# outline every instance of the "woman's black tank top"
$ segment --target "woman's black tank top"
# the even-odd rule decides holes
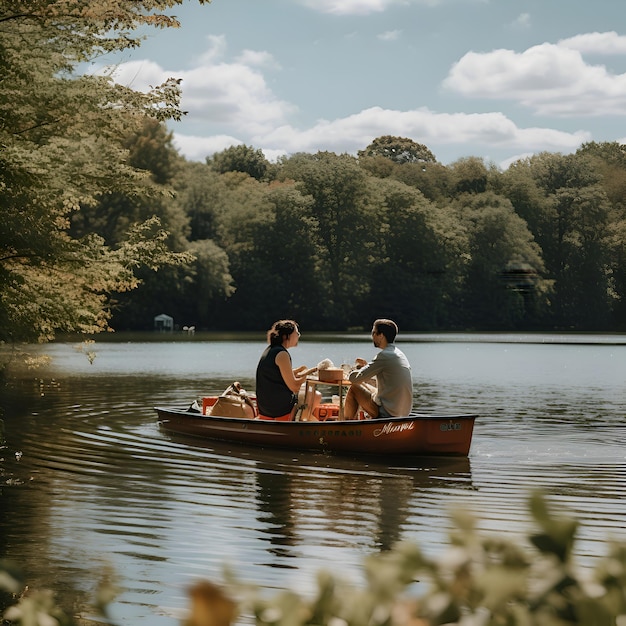
[[[285,383],[275,358],[281,351],[289,352],[282,346],[273,346],[269,345],[263,353],[259,361],[256,373],[256,395],[259,414],[270,417],[280,417],[290,412],[297,401],[297,397]]]

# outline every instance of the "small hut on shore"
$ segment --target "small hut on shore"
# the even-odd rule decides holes
[[[172,332],[174,327],[173,317],[163,313],[154,317],[154,330],[160,332]]]

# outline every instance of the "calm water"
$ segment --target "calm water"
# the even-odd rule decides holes
[[[526,503],[530,489],[543,486],[560,508],[571,511],[582,523],[576,557],[584,568],[605,554],[607,537],[626,538],[626,341],[623,337],[461,336],[403,336],[398,343],[412,362],[416,409],[480,414],[469,459],[445,460],[424,459],[392,466],[302,453],[273,452],[174,438],[158,430],[153,405],[182,404],[223,389],[235,379],[252,390],[255,364],[263,347],[263,337],[217,341],[198,336],[175,342],[97,342],[93,365],[70,343],[45,347],[54,364],[44,370],[18,375],[1,394],[7,442],[0,471],[0,557],[20,562],[32,587],[54,588],[62,599],[75,598],[83,614],[106,565],[114,569],[123,590],[111,609],[118,624],[175,626],[187,604],[186,588],[200,578],[221,582],[223,565],[231,565],[240,578],[273,590],[288,587],[304,593],[314,589],[316,572],[329,567],[359,582],[363,558],[404,538],[416,541],[428,554],[443,551],[451,525],[448,511],[457,506],[477,513],[482,529],[513,537],[524,536],[531,528]],[[337,364],[376,354],[365,335],[357,337],[309,338],[292,351],[294,364],[315,365],[325,357]]]

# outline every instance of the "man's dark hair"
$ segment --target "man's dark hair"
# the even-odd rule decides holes
[[[385,337],[388,343],[393,343],[395,339],[398,332],[398,328],[396,323],[391,320],[387,319],[377,319],[374,323],[374,327],[377,333],[382,333]]]

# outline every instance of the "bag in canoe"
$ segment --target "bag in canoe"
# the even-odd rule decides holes
[[[214,416],[248,418],[254,419],[257,414],[254,404],[246,392],[241,386],[239,382],[234,382],[218,397],[215,403],[206,413]]]

